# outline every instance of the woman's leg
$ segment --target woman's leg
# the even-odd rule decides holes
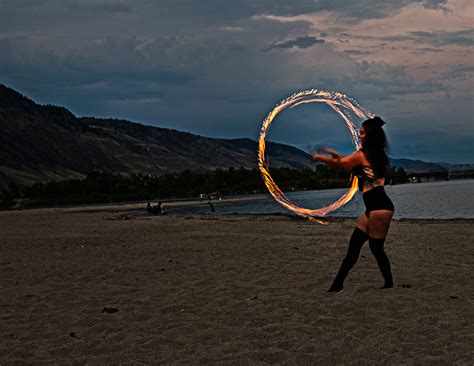
[[[363,245],[368,238],[367,231],[368,218],[365,213],[360,216],[356,222],[356,227],[355,227],[349,242],[348,250],[346,256],[343,261],[332,285],[328,291],[331,292],[337,292],[343,289],[343,283],[349,272],[354,265],[357,261],[359,257],[360,251]]]
[[[393,281],[390,263],[388,258],[384,250],[384,245],[385,241],[393,214],[393,211],[381,210],[371,211],[368,223],[369,245],[372,252],[376,259],[385,281],[383,288],[393,288]]]

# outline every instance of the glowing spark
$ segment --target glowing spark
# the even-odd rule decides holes
[[[265,164],[265,139],[271,123],[278,114],[286,108],[293,108],[301,104],[308,103],[325,103],[341,116],[349,129],[352,137],[352,141],[357,150],[360,148],[356,129],[350,113],[351,112],[361,119],[373,118],[373,114],[363,109],[356,101],[341,93],[312,89],[292,94],[283,100],[271,111],[263,122],[260,133],[258,157],[259,168],[265,184],[271,195],[283,206],[301,216],[306,217],[317,222],[324,224],[326,222],[316,219],[322,217],[342,206],[351,200],[357,190],[358,184],[357,177],[353,176],[351,181],[349,190],[335,202],[327,206],[317,209],[311,209],[300,207],[289,200],[274,181],[270,174],[268,165]]]

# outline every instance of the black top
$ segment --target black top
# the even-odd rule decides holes
[[[352,173],[353,175],[358,177],[359,179],[359,190],[362,191],[363,189],[364,184],[367,183],[373,186],[373,187],[381,185],[375,182],[379,179],[384,177],[382,176],[377,176],[374,171],[370,166],[360,164],[352,169]]]

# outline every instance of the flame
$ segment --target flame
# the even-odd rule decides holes
[[[327,206],[317,209],[311,209],[300,207],[292,202],[288,198],[278,186],[270,175],[268,164],[265,163],[265,150],[266,146],[265,141],[270,125],[277,115],[286,108],[292,108],[305,103],[325,103],[341,116],[349,129],[352,137],[352,141],[356,149],[360,148],[357,131],[350,113],[351,112],[361,119],[373,118],[373,114],[365,110],[354,100],[345,95],[338,92],[332,92],[315,89],[311,89],[295,93],[282,100],[268,115],[263,122],[260,134],[258,156],[258,164],[262,177],[267,188],[276,201],[289,210],[299,215],[322,224],[326,224],[326,222],[321,220],[324,216],[349,202],[352,199],[358,188],[358,179],[354,175],[351,180],[349,190],[335,202]]]

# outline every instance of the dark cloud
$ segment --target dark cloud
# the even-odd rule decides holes
[[[12,30],[21,29],[44,30],[44,26],[50,27],[61,23],[65,28],[72,23],[81,22],[90,23],[91,19],[101,18],[102,24],[93,28],[107,30],[112,26],[111,18],[119,17],[122,23],[115,23],[115,31],[167,31],[172,31],[204,28],[230,24],[257,16],[263,16],[267,15],[288,17],[325,11],[333,12],[339,17],[355,21],[371,18],[382,18],[392,15],[410,3],[423,3],[428,7],[435,8],[442,7],[443,1],[429,0],[425,1],[419,0],[362,0],[350,5],[344,0],[294,0],[290,2],[286,0],[241,0],[237,2],[231,2],[220,0],[204,0],[197,3],[195,0],[123,0],[119,1],[107,0],[1,0],[0,5],[0,28]],[[122,16],[132,12],[135,16],[127,19]]]
[[[445,11],[449,11],[449,9],[447,6],[448,1],[446,0],[425,0],[423,3],[423,7],[428,9],[441,10]]]
[[[425,32],[420,31],[414,32],[409,32],[409,38],[416,41],[421,43],[425,43],[435,45],[453,45],[470,46],[474,45],[474,28],[460,31],[447,31]]]
[[[351,36],[352,38],[369,40],[390,41],[413,41],[419,43],[429,44],[435,46],[449,45],[470,46],[474,45],[474,28],[457,31],[434,31],[430,32],[422,31],[418,31],[410,32],[407,34],[392,36],[376,36],[354,35]],[[350,36],[349,33],[345,36]]]
[[[435,53],[444,52],[440,49],[436,49],[427,47],[423,48],[417,48],[416,51],[424,53],[427,52],[431,52]]]
[[[105,0],[77,1],[67,0],[63,2],[65,6],[72,11],[81,12],[94,13],[98,12],[103,13],[112,13],[116,12],[120,13],[123,12],[128,13],[132,12],[131,6],[122,1]]]
[[[360,56],[361,55],[368,55],[372,53],[373,52],[366,50],[362,50],[352,49],[350,50],[344,50],[345,53],[352,55]]]
[[[277,43],[274,44],[265,50],[279,49],[283,49],[302,48],[300,49],[308,48],[316,44],[320,44],[325,42],[325,40],[323,39],[319,39],[315,37],[311,36],[306,36],[302,37],[299,37],[295,39],[286,41],[285,42]]]
[[[452,80],[465,80],[474,78],[474,65],[470,64],[472,65],[457,65],[453,67],[452,67],[441,75],[443,79]]]
[[[447,133],[452,116],[451,118],[443,121],[442,127],[425,125],[422,129],[413,128],[413,120],[399,121],[407,128],[396,130],[389,134],[389,138],[393,141],[392,146],[389,152],[391,156],[425,160],[426,161],[444,161],[460,163],[471,163],[474,159],[474,155],[470,146],[472,143],[472,135],[464,135],[456,133]]]
[[[276,103],[293,92],[313,88],[340,91],[354,97],[366,107],[397,122],[401,121],[400,128],[410,129],[407,121],[416,120],[421,132],[429,123],[440,124],[451,117],[444,105],[437,100],[430,104],[402,100],[407,95],[421,96],[420,100],[429,100],[434,92],[449,96],[453,101],[458,97],[463,102],[455,107],[466,114],[465,97],[456,95],[443,81],[420,82],[408,74],[402,65],[396,66],[378,62],[356,62],[351,55],[368,55],[383,42],[387,44],[397,40],[410,40],[420,43],[418,50],[438,49],[447,44],[471,45],[472,31],[445,32],[415,32],[389,37],[364,37],[372,42],[373,48],[358,50],[353,46],[341,53],[327,39],[329,35],[339,34],[349,46],[355,36],[351,34],[351,23],[370,18],[381,18],[394,14],[406,5],[417,3],[435,9],[443,10],[443,1],[388,1],[364,0],[349,6],[345,0],[312,0],[244,0],[237,2],[218,0],[157,0],[26,0],[22,1],[0,0],[0,80],[41,102],[65,105],[78,115],[112,116],[179,129],[214,137],[256,137],[263,118]],[[324,11],[344,20],[345,28],[318,29],[309,21],[273,18],[315,13]],[[304,113],[290,133],[282,127],[280,138],[282,142],[306,143],[314,117]],[[471,76],[469,65],[457,65],[443,76],[450,82],[458,75]],[[469,124],[473,116],[464,124],[456,127],[472,138]],[[296,50],[296,52],[260,52],[264,50]]]

